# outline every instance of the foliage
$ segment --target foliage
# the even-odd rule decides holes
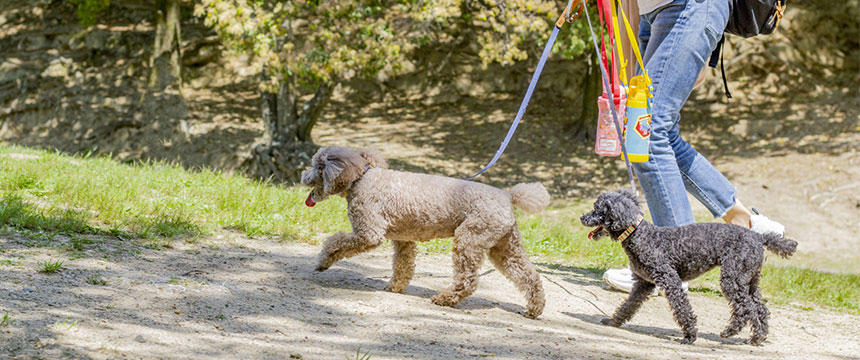
[[[553,23],[565,4],[544,0],[441,0],[419,1],[352,0],[346,1],[204,0],[196,8],[196,14],[206,18],[206,22],[236,49],[257,55],[273,73],[281,75],[270,80],[272,88],[285,76],[295,76],[304,85],[315,85],[323,82],[330,83],[355,77],[391,76],[410,70],[409,56],[416,50],[428,46],[474,41],[479,45],[479,55],[484,66],[491,63],[511,64],[527,58],[530,51],[546,40]],[[580,20],[574,30],[561,38],[556,50],[569,58],[585,50],[586,43],[577,36],[585,28]]]
[[[100,14],[110,6],[110,0],[69,0],[73,5],[77,6],[77,15],[82,26],[89,27],[95,25]]]

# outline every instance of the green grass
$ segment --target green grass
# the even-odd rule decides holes
[[[369,351],[362,353],[361,351],[361,347],[358,347],[355,354],[354,353],[354,357],[346,357],[347,360],[370,360],[371,358],[371,354]]]
[[[94,285],[102,286],[106,286],[107,285],[107,281],[102,278],[99,274],[93,274],[87,278],[87,283]]]
[[[8,313],[7,311],[0,319],[0,328],[8,326],[14,324],[14,321]]]
[[[174,165],[158,162],[123,165],[109,158],[72,156],[17,147],[0,146],[0,224],[12,227],[28,237],[26,246],[57,246],[53,235],[60,233],[72,237],[65,247],[72,257],[82,256],[92,243],[87,234],[95,234],[153,239],[149,243],[169,246],[169,240],[178,237],[190,239],[224,229],[236,230],[251,236],[277,237],[286,241],[319,242],[321,234],[350,229],[344,200],[336,196],[311,208],[304,207],[307,188],[278,186],[211,170],[188,171]],[[517,214],[525,246],[537,262],[571,266],[598,274],[605,269],[626,264],[626,258],[619,244],[608,240],[592,241],[587,239],[588,230],[579,223],[579,216],[590,209],[590,201],[582,200],[553,207],[539,215]],[[812,304],[840,311],[860,314],[860,275],[835,274],[793,267],[765,265],[762,286],[768,299],[785,304]],[[706,295],[719,295],[718,271],[713,271],[693,282],[693,291]],[[420,244],[422,251],[449,253],[452,239],[441,239]],[[699,220],[709,221],[704,214]]]
[[[823,273],[818,271],[788,267],[764,266],[762,280],[762,288],[765,293],[772,296],[775,301],[779,303],[803,302],[816,304],[853,313],[860,314],[860,274],[839,274]]]
[[[252,236],[279,236],[287,240],[315,241],[315,234],[349,229],[343,201],[326,201],[311,209],[303,205],[307,193],[305,189],[276,186],[210,170],[188,171],[176,165],[159,162],[124,165],[105,157],[70,156],[18,147],[0,146],[0,223],[21,229],[79,234],[96,233],[114,233],[146,238],[204,235],[221,228],[237,230]]]
[[[56,273],[62,270],[64,263],[62,260],[58,259],[57,260],[51,261],[42,262],[38,263],[38,271],[47,274],[51,274]]]

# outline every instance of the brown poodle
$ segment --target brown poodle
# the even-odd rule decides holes
[[[488,254],[492,264],[524,293],[528,304],[525,316],[535,318],[541,314],[545,304],[544,292],[541,281],[534,265],[528,260],[513,212],[512,204],[528,212],[542,211],[549,203],[549,193],[539,183],[515,185],[509,192],[484,184],[452,178],[386,169],[386,161],[374,153],[339,147],[326,147],[320,149],[312,158],[312,168],[302,173],[302,184],[314,187],[305,202],[309,207],[331,195],[343,195],[348,203],[348,215],[353,229],[352,233],[339,232],[328,238],[318,256],[317,271],[324,271],[337,261],[372,249],[380,245],[386,238],[392,240],[394,251],[393,268],[394,274],[386,290],[400,293],[413,277],[416,242],[454,236],[453,249],[454,284],[431,298],[434,304],[453,307],[475,291],[484,254]]]

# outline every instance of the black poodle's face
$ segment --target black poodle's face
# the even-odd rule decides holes
[[[580,218],[582,224],[589,227],[596,227],[588,235],[589,239],[598,240],[607,235],[609,235],[609,231],[619,232],[625,229],[631,225],[635,225],[639,219],[640,212],[638,202],[636,195],[633,191],[625,189],[618,192],[606,192],[601,194],[595,202],[593,210]]]

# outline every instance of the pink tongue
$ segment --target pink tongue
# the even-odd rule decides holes
[[[592,239],[594,235],[602,229],[602,226],[599,226],[593,230],[588,234],[588,238],[591,239]]]
[[[312,196],[313,192],[309,193],[308,197],[305,202],[306,206],[311,207],[315,206],[316,203],[313,201]]]

